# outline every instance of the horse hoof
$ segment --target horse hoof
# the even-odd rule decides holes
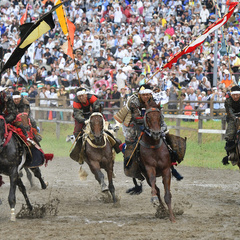
[[[175,217],[173,215],[171,218],[170,216],[170,220],[172,223],[176,223]]]
[[[46,180],[45,184],[45,188],[42,189],[46,189],[49,185],[49,184]]]
[[[109,190],[108,189],[107,185],[105,186],[103,186],[101,190],[103,191],[101,192],[105,192]]]
[[[11,215],[10,220],[15,222],[16,221],[15,210],[13,207],[11,210]]]
[[[158,207],[159,205],[159,200],[157,196],[153,196],[151,199],[151,201],[154,207]]]

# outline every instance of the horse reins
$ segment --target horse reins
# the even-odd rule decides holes
[[[135,147],[131,154],[131,155],[126,165],[127,167],[128,165],[129,164],[134,153],[135,152],[140,141],[142,136],[143,136],[144,132],[141,132],[141,133],[139,137]]]
[[[137,148],[139,143],[143,146],[147,148],[155,149],[160,147],[162,143],[162,141],[160,141],[160,143],[156,145],[149,145],[142,141],[141,139],[144,133],[144,130],[140,135],[137,142],[135,147],[131,154],[131,155],[126,165],[127,166],[128,166]],[[149,112],[155,111],[159,112],[161,111],[157,108],[151,108],[147,110],[144,116],[144,123],[146,130],[149,130],[149,128],[146,121],[146,117]]]

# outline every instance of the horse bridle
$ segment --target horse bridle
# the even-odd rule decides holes
[[[147,110],[144,116],[144,120],[145,132],[151,137],[155,137],[153,138],[159,139],[161,135],[161,130],[159,131],[154,131],[150,129],[147,123],[147,114],[150,112],[159,112],[157,113],[161,114],[161,111],[157,108],[151,108]]]
[[[92,124],[91,118],[94,116],[99,115],[97,114],[93,114],[95,115],[91,115],[90,120],[90,131],[94,138],[96,138],[95,133],[93,132],[91,124]],[[101,136],[103,136],[104,128],[104,123],[103,118],[102,116],[102,121],[103,125],[102,129],[100,133]]]

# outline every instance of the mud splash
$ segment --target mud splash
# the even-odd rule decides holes
[[[43,218],[46,216],[56,216],[58,213],[58,208],[60,201],[58,198],[54,198],[56,199],[53,199],[47,203],[42,205],[43,204],[36,204],[36,203],[32,205],[33,207],[32,211],[28,209],[27,205],[25,204],[22,205],[22,207],[18,213],[17,212],[16,218],[21,219],[28,219]]]

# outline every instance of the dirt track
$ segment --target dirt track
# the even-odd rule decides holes
[[[83,165],[89,174],[87,181],[81,182],[78,176],[79,165],[71,160],[62,158],[55,158],[47,168],[42,167],[42,172],[49,185],[47,190],[40,190],[38,181],[34,179],[35,185],[32,189],[24,176],[24,181],[28,190],[30,201],[34,203],[44,204],[55,198],[60,200],[57,217],[48,215],[40,219],[19,219],[15,222],[9,222],[10,211],[7,200],[9,188],[9,182],[7,177],[3,176],[5,183],[0,189],[0,197],[2,201],[0,208],[0,239],[20,239],[29,240],[42,239],[46,240],[73,239],[105,239],[125,239],[135,239],[139,240],[160,239],[166,240],[171,239],[240,239],[240,199],[239,189],[240,175],[239,171],[221,170],[214,170],[178,166],[179,171],[185,176],[182,182],[172,181],[172,193],[175,212],[179,213],[183,211],[182,215],[176,215],[177,223],[172,224],[168,219],[157,219],[155,215],[156,209],[150,204],[150,189],[144,181],[144,192],[137,196],[126,195],[125,190],[133,185],[130,179],[124,176],[122,169],[122,163],[115,163],[116,177],[114,181],[117,194],[120,198],[120,204],[114,207],[111,203],[104,203],[99,186],[87,166]],[[24,202],[21,192],[17,191],[17,200],[16,211],[18,212]],[[163,193],[163,188],[159,178],[158,183]]]

